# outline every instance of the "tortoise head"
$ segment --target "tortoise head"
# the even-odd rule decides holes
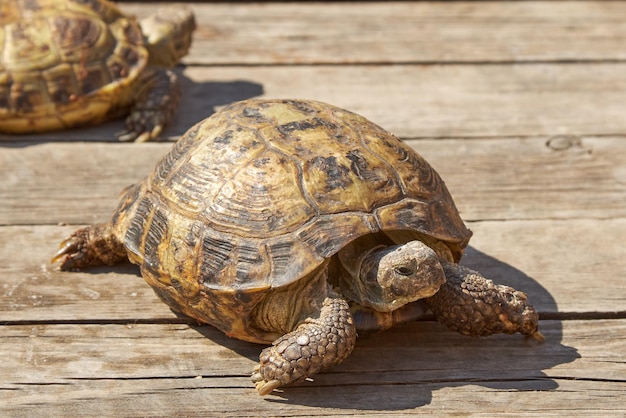
[[[194,15],[190,10],[178,7],[169,7],[167,8],[158,9],[156,13],[144,19],[140,22],[145,41],[145,45],[149,52],[149,61],[150,65],[166,67],[174,67],[182,57],[186,55],[191,45],[192,34],[196,27]]]
[[[431,296],[437,292],[446,279],[438,256],[430,247],[419,241],[412,241],[401,245],[380,247],[371,249],[362,259],[354,285],[357,289],[360,304],[382,312],[390,312],[411,302]]]

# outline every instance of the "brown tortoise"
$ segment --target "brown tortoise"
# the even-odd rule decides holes
[[[171,308],[223,330],[227,335],[247,341],[273,344],[262,351],[253,379],[260,394],[266,394],[281,385],[297,382],[345,359],[353,349],[358,330],[381,329],[419,317],[427,306],[441,322],[464,334],[476,336],[518,332],[539,339],[538,316],[523,293],[506,286],[497,286],[476,272],[457,264],[472,233],[465,227],[441,178],[421,156],[395,137],[359,115],[319,102],[291,100],[251,100],[232,104],[188,130],[145,180],[125,190],[111,222],[80,229],[63,242],[54,260],[64,270],[121,262],[127,258],[140,266],[143,277]]]
[[[170,119],[181,98],[175,74],[165,68],[174,65],[187,53],[195,25],[193,13],[185,9],[163,8],[154,15],[137,23],[135,18],[126,16],[113,4],[105,0],[1,0],[0,5],[0,132],[13,133],[41,132],[97,123],[130,113],[126,121],[126,131],[118,135],[119,139],[144,141],[157,137]]]

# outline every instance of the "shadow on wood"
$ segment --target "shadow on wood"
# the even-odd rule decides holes
[[[554,313],[558,311],[557,302],[545,287],[541,285],[540,281],[529,276],[522,271],[514,267],[478,250],[471,246],[467,246],[461,264],[479,272],[486,277],[494,281],[494,283],[510,286],[527,294],[529,302],[534,305],[541,317],[541,313]]]
[[[562,345],[562,324],[560,320],[542,321],[540,328],[547,338],[543,344],[517,335],[496,335],[485,338],[470,338],[451,331],[429,318],[383,332],[360,335],[355,349],[349,358],[341,364],[318,375],[309,381],[273,392],[267,401],[310,406],[368,410],[397,410],[419,407],[430,403],[433,391],[471,385],[506,391],[549,391],[559,387],[558,382],[542,372],[558,365],[569,363],[580,357],[576,348]],[[484,273],[498,283],[513,286],[528,293],[531,301],[537,299],[540,311],[556,311],[556,302],[541,284],[514,267],[499,261],[473,248],[468,248],[469,262],[465,264]],[[253,361],[257,360],[262,346],[245,343],[228,338],[212,327],[194,328],[206,337]]]

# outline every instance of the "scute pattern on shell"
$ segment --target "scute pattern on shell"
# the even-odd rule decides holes
[[[147,279],[165,299],[178,298],[209,305],[203,311],[219,310],[221,295],[255,295],[268,289],[287,285],[304,277],[347,244],[358,237],[383,230],[410,230],[445,242],[455,258],[459,258],[471,235],[464,225],[443,182],[430,165],[400,140],[359,115],[323,103],[308,101],[250,100],[230,105],[191,128],[159,163],[150,177],[125,193],[118,210],[118,227],[134,262],[141,265]]]
[[[148,61],[148,52],[143,46],[143,36],[135,19],[126,17],[111,3],[101,0],[3,0],[0,4],[0,76],[0,123],[4,131],[11,132],[46,130],[52,127],[69,127],[77,123],[96,122],[106,119],[108,110],[115,110],[118,97],[124,95],[123,88],[131,83],[145,67]]]

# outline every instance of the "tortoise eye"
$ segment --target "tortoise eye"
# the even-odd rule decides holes
[[[397,274],[404,276],[409,276],[415,273],[415,270],[410,268],[406,266],[398,266],[400,267],[395,267],[394,270]]]

